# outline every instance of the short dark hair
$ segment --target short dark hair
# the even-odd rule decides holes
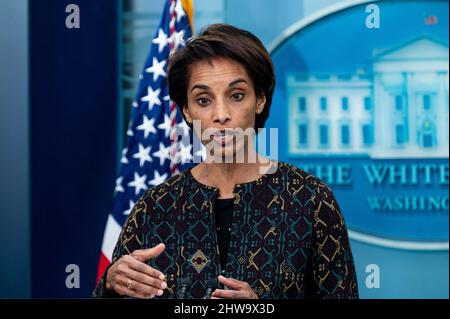
[[[196,62],[205,60],[211,63],[214,58],[218,57],[232,59],[244,66],[253,83],[255,93],[257,97],[265,96],[266,100],[264,108],[260,114],[256,114],[255,123],[255,129],[257,133],[259,128],[263,128],[268,117],[275,85],[275,77],[273,64],[269,54],[262,43],[256,36],[249,32],[226,24],[212,24],[203,29],[200,34],[187,40],[186,47],[180,48],[170,57],[168,71],[169,94],[172,101],[176,103],[180,109],[183,117],[186,121],[182,108],[187,106],[187,92],[190,73],[189,66]]]

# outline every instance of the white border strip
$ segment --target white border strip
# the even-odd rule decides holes
[[[449,242],[422,242],[406,241],[402,241],[390,239],[385,238],[377,237],[354,231],[348,230],[349,237],[354,240],[362,242],[379,246],[391,248],[395,249],[423,251],[449,251]]]
[[[269,46],[268,52],[272,55],[277,48],[293,35],[302,29],[319,20],[329,15],[361,4],[379,2],[383,0],[355,0],[353,1],[347,1],[335,4],[324,8],[302,19],[285,29]],[[369,244],[396,249],[423,251],[449,251],[449,242],[427,242],[403,241],[379,237],[373,236],[348,229],[350,239]]]

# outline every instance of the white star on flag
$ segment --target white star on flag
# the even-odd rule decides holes
[[[140,192],[142,190],[147,190],[146,181],[147,176],[146,175],[140,176],[139,175],[137,172],[134,172],[134,180],[131,182],[127,184],[127,186],[136,188],[135,189],[135,195],[137,196]]]
[[[165,47],[168,43],[168,39],[166,34],[163,29],[160,28],[158,32],[158,37],[153,40],[152,43],[157,44],[158,44],[158,52],[161,53],[164,49]]]
[[[184,30],[179,31],[181,32],[177,32],[175,31],[169,39],[169,43],[173,44],[175,49],[185,44],[184,37]]]
[[[122,192],[124,192],[125,191],[122,185],[123,178],[121,175],[120,177],[116,179],[115,193]]]
[[[124,215],[128,216],[131,212],[135,204],[136,203],[132,200],[129,200],[129,208],[127,210],[123,211],[123,215]]]
[[[181,22],[180,21],[183,16],[185,16],[184,7],[183,9],[182,1],[176,1],[175,11],[176,13],[177,22]]]
[[[143,167],[146,161],[151,162],[152,162],[152,158],[150,156],[151,146],[148,146],[146,149],[140,142],[139,145],[139,151],[133,155],[133,158],[138,159],[139,159],[140,167]]]
[[[124,148],[122,151],[122,155],[121,162],[123,164],[127,164],[129,163],[127,157],[128,148]]]
[[[149,134],[152,133],[157,133],[156,129],[154,126],[155,119],[154,118],[150,119],[146,116],[148,115],[144,115],[143,119],[143,123],[137,127],[137,130],[143,130],[145,139],[147,139]]]
[[[150,103],[149,104],[149,111],[153,111],[152,110],[155,104],[161,106],[161,102],[159,98],[159,95],[161,91],[161,89],[153,90],[152,87],[149,86],[148,88],[147,95],[142,98],[141,97],[141,101]]]
[[[170,160],[170,152],[171,146],[165,147],[164,143],[160,142],[159,145],[159,149],[158,151],[153,153],[152,156],[154,157],[158,157],[160,161],[160,166],[163,166],[165,160]]]
[[[132,135],[133,137],[134,133],[132,129],[132,122],[130,121],[128,125],[128,129],[127,130],[126,135],[131,137]]]
[[[166,63],[166,60],[158,61],[157,58],[154,57],[153,59],[153,63],[151,67],[146,69],[145,71],[148,73],[153,73],[153,81],[155,81],[157,80],[159,76],[166,77],[166,72],[164,71],[164,67]]]
[[[148,182],[148,184],[152,186],[156,186],[162,183],[166,180],[167,176],[167,173],[166,173],[161,176],[159,172],[156,169],[154,172],[154,179]]]
[[[158,125],[157,128],[165,131],[165,137],[168,138],[171,130],[171,122],[170,117],[166,114],[164,114],[164,122]]]
[[[200,157],[203,159],[201,160],[205,160],[207,155],[206,152],[206,147],[202,144],[200,144],[200,148],[196,153],[195,151],[195,156]]]
[[[182,130],[183,131],[183,135],[185,136],[189,136],[190,130],[190,128],[184,120],[181,123],[177,124],[177,128]]]
[[[191,150],[192,146],[191,144],[187,145],[179,144],[180,150],[179,148],[179,152],[177,155],[181,156],[181,163],[186,163],[192,159]]]

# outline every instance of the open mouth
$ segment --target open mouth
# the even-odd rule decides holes
[[[229,144],[232,143],[235,136],[233,130],[219,130],[221,131],[217,131],[213,136],[213,140],[220,145],[224,146]]]

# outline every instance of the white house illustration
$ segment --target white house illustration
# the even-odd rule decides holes
[[[287,74],[287,89],[289,108],[288,124],[289,128],[289,155],[311,155],[328,156],[341,155],[368,156],[375,158],[447,158],[449,153],[449,53],[447,45],[426,36],[422,36],[400,46],[386,50],[375,52],[372,57],[372,72],[359,71],[354,74]]]

